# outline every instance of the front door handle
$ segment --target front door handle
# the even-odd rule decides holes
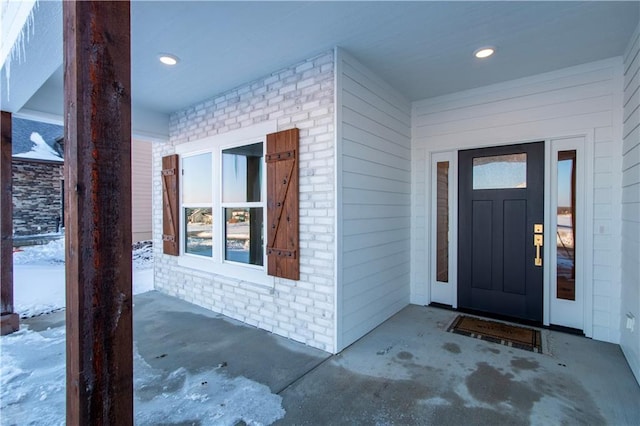
[[[544,235],[540,234],[538,235],[534,235],[534,245],[536,248],[536,256],[534,260],[535,267],[536,266],[542,266],[541,247],[542,249],[543,243],[543,236]]]

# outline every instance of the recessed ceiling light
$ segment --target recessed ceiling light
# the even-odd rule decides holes
[[[177,64],[179,60],[179,58],[174,55],[170,54],[163,53],[159,55],[159,59],[163,64],[172,66]]]
[[[474,56],[481,59],[486,58],[494,54],[495,52],[495,48],[493,47],[483,47],[478,49],[474,52]]]

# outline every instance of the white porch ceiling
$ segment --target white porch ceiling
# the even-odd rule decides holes
[[[275,2],[133,1],[132,6],[132,92],[134,127],[141,134],[167,135],[167,115],[335,46],[343,47],[411,100],[418,100],[621,55],[640,19],[639,2],[320,2]],[[12,64],[10,90],[3,90],[1,108],[18,113],[62,118],[62,40],[60,3],[41,1],[35,10],[34,33],[26,47],[26,62]],[[497,46],[496,56],[484,61],[476,60],[471,53],[483,44]],[[177,67],[167,68],[156,59],[159,52],[176,54],[181,60]]]

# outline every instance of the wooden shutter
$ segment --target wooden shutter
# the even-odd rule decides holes
[[[295,280],[299,280],[299,214],[298,159],[299,129],[293,129],[267,135],[266,159],[267,173],[267,244],[268,274],[274,276]]]
[[[176,154],[163,157],[162,162],[163,209],[163,253],[178,256],[179,254],[179,160],[179,156]]]

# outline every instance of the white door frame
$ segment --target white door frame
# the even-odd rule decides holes
[[[592,257],[593,233],[588,232],[588,223],[593,223],[593,179],[588,178],[593,175],[593,144],[585,135],[571,138],[556,138],[549,141],[549,153],[548,170],[544,171],[549,175],[548,194],[549,208],[544,211],[550,216],[544,219],[551,234],[548,238],[547,250],[545,254],[549,267],[546,272],[548,283],[545,287],[549,293],[545,299],[549,318],[545,317],[545,324],[557,325],[582,330],[588,336],[592,336],[592,315],[586,313],[592,312],[592,278],[591,273]],[[555,231],[557,224],[557,215],[552,213],[557,211],[557,159],[558,151],[575,150],[577,155],[576,168],[576,228],[574,232],[576,244],[574,253],[576,264],[576,278],[575,301],[567,301],[556,298],[557,280],[556,272],[557,264],[557,248]]]
[[[555,296],[555,276],[556,270],[555,231],[556,215],[550,214],[557,204],[553,198],[557,191],[557,150],[574,149],[578,151],[578,168],[577,185],[582,197],[577,203],[577,219],[576,240],[581,248],[576,250],[576,273],[581,275],[581,291],[582,313],[574,312],[574,316],[582,316],[582,330],[588,338],[593,334],[593,299],[592,275],[593,253],[588,248],[593,246],[593,233],[588,231],[588,224],[593,222],[593,178],[593,168],[594,154],[593,131],[580,134],[571,134],[545,139],[545,173],[544,218],[545,224],[543,253],[544,257],[543,302],[543,324],[548,326],[552,324],[576,328],[566,324],[578,323],[564,320],[559,313],[564,301],[558,301]],[[428,303],[436,302],[457,307],[458,179],[458,149],[441,152],[431,152],[427,157],[428,183],[426,187],[428,204],[428,253],[427,266],[428,274],[427,285]],[[435,165],[441,161],[449,161],[449,283],[439,283],[436,279],[436,188],[437,182]],[[488,147],[541,141],[535,140],[513,141],[493,145],[465,146],[465,149],[484,148]]]
[[[430,167],[426,170],[431,170],[430,199],[430,237],[429,252],[433,254],[429,261],[429,303],[434,302],[452,306],[457,309],[457,219],[458,181],[457,166],[458,160],[457,151],[450,151],[431,154]],[[449,232],[448,279],[447,283],[437,281],[436,251],[437,247],[437,204],[434,196],[437,192],[437,169],[436,164],[440,162],[449,162],[448,183],[449,218]]]

